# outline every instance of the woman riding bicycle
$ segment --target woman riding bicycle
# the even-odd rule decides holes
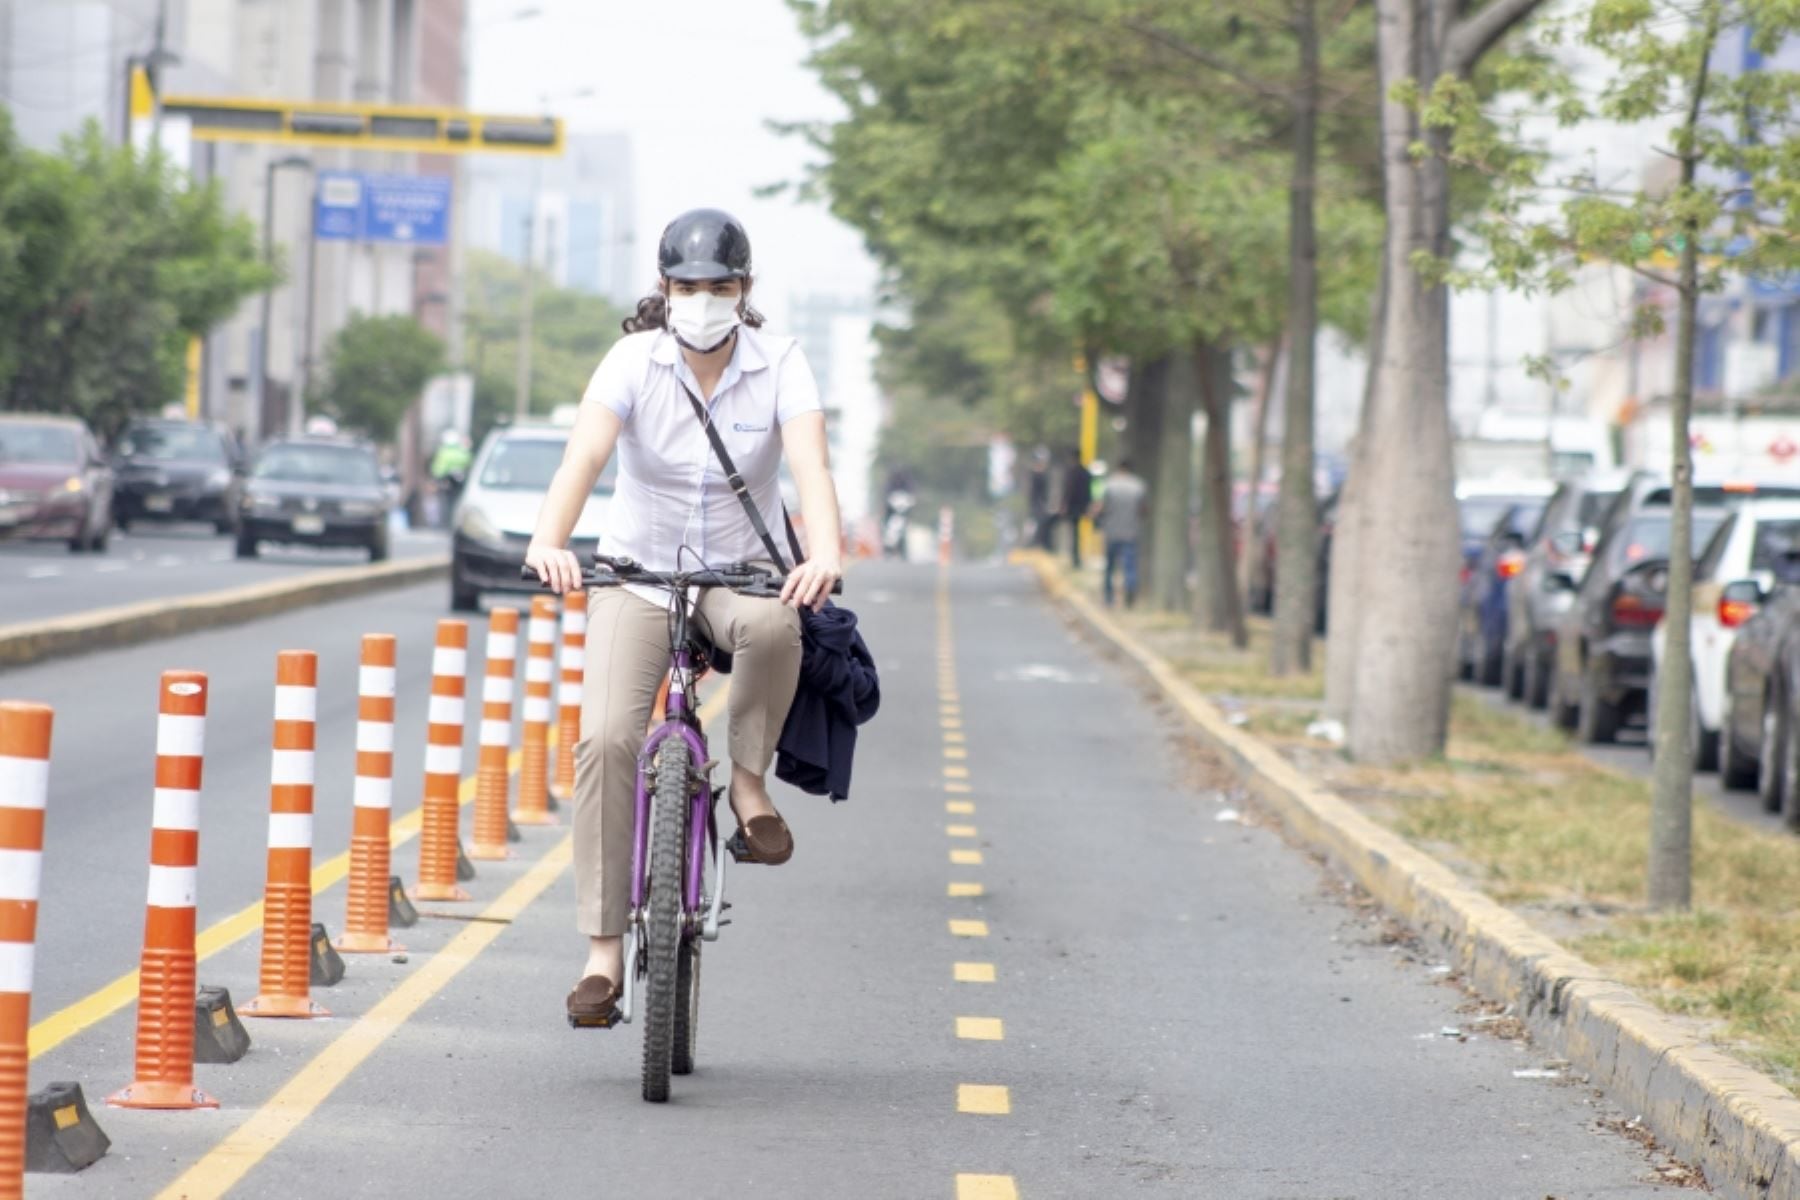
[[[624,323],[627,335],[609,350],[588,385],[563,461],[549,487],[525,561],[558,594],[580,587],[581,565],[565,545],[595,481],[617,448],[618,480],[599,550],[663,572],[754,561],[774,569],[745,511],[724,477],[689,394],[704,404],[768,528],[780,529],[784,518],[777,474],[784,454],[797,488],[802,514],[816,541],[810,557],[793,569],[778,600],[709,589],[696,602],[697,615],[734,659],[729,697],[731,805],[750,853],[760,863],[783,864],[793,853],[792,835],[770,800],[765,781],[795,689],[801,660],[800,607],[821,608],[842,573],[837,496],[829,468],[824,417],[815,379],[795,340],[761,333],[763,319],[748,303],[752,283],[750,244],[742,225],[721,210],[699,209],[680,215],[663,232],[659,247],[660,284]],[[623,980],[622,945],[630,903],[636,761],[668,663],[668,595],[636,586],[595,590],[589,597],[585,681],[576,764],[574,831],[578,926],[591,942],[583,977],[567,999],[571,1018],[598,1019],[612,1012]]]

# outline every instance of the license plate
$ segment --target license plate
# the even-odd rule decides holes
[[[293,518],[292,526],[295,534],[302,535],[317,535],[323,533],[325,525],[324,518],[314,515],[301,515]]]
[[[148,495],[144,501],[144,506],[147,511],[161,513],[171,512],[173,507],[173,501],[171,497],[164,495]]]

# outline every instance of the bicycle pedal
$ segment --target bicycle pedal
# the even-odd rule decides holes
[[[725,843],[725,849],[732,857],[735,862],[747,864],[755,864],[759,861],[750,850],[741,832],[733,834],[731,838]]]
[[[619,1016],[616,1010],[610,1016],[602,1018],[577,1017],[572,1015],[568,1016],[568,1021],[571,1028],[578,1029],[610,1029],[619,1023]]]

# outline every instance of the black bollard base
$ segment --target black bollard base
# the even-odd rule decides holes
[[[312,923],[309,956],[309,981],[311,986],[330,987],[343,980],[346,969],[344,961],[332,944],[325,926],[321,923]]]
[[[25,1170],[30,1173],[73,1174],[99,1160],[108,1150],[111,1142],[88,1110],[80,1084],[72,1082],[56,1082],[29,1096],[26,1124]]]
[[[410,898],[400,877],[391,875],[389,891],[389,927],[410,928],[418,924],[419,915]]]
[[[457,882],[469,882],[476,878],[476,870],[464,851],[463,846],[459,838],[457,850],[456,876]]]
[[[233,1063],[244,1057],[250,1047],[249,1035],[239,1019],[226,988],[201,985],[197,991],[195,1007],[194,1060],[198,1063]]]

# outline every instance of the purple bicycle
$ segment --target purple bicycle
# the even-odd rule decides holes
[[[717,940],[730,905],[723,900],[727,861],[755,861],[737,833],[721,839],[715,808],[724,789],[712,787],[706,736],[692,697],[696,683],[709,667],[727,671],[726,658],[692,619],[687,603],[670,605],[670,666],[664,719],[652,729],[638,755],[630,907],[623,951],[625,967],[616,1019],[571,1024],[604,1027],[633,1020],[641,986],[645,1029],[641,1081],[644,1100],[663,1103],[669,1096],[671,1074],[686,1075],[694,1069],[698,1017],[701,943]],[[727,588],[746,596],[778,598],[786,577],[746,564],[687,572],[654,572],[629,559],[595,555],[598,566],[582,573],[584,589],[644,584],[685,596],[690,589]],[[521,575],[535,580],[535,572],[526,566]]]

